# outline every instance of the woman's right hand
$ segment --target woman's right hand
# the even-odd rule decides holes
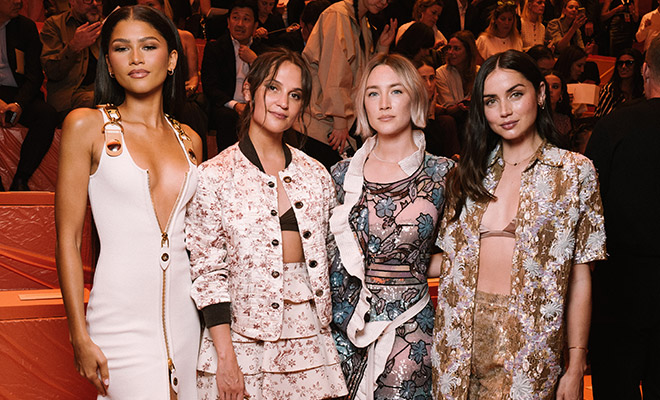
[[[232,352],[224,359],[218,358],[218,362],[216,374],[216,381],[218,389],[219,400],[243,400],[247,395],[244,384],[244,376],[238,365],[235,353]]]
[[[578,29],[587,22],[587,18],[585,14],[579,14],[574,20],[572,25],[576,30]]]
[[[96,388],[99,394],[103,396],[107,396],[107,389],[109,385],[109,376],[107,360],[101,349],[89,338],[78,344],[74,344],[74,355],[77,369],[80,374],[91,382]]]

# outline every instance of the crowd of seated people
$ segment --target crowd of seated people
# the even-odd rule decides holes
[[[568,93],[552,104],[574,112],[556,120],[567,135],[577,119],[587,115],[601,116],[644,94],[639,76],[643,55],[633,48],[635,35],[641,50],[660,30],[654,23],[654,9],[640,20],[641,11],[636,3],[614,0],[596,4],[580,0],[480,0],[417,0],[412,7],[388,7],[387,1],[344,0],[333,2],[326,0],[220,0],[193,2],[182,0],[71,0],[47,2],[47,19],[40,24],[40,33],[30,20],[16,13],[4,15],[7,45],[0,80],[0,123],[4,128],[20,124],[28,128],[14,180],[4,184],[12,190],[29,190],[28,182],[50,146],[54,131],[72,108],[93,106],[100,31],[104,17],[118,6],[140,3],[160,10],[176,23],[183,46],[188,78],[185,83],[187,100],[176,117],[206,138],[207,132],[213,133],[218,148],[204,149],[204,159],[237,142],[236,128],[246,104],[243,81],[256,57],[270,48],[285,47],[303,54],[312,69],[313,89],[311,105],[304,118],[305,124],[284,136],[328,167],[360,147],[360,138],[354,134],[355,115],[350,95],[365,64],[375,53],[398,52],[426,71],[427,67],[435,68],[429,115],[437,133],[461,141],[474,78],[480,64],[491,55],[508,49],[527,50],[555,87],[577,82],[600,82],[596,65],[586,61],[589,54],[617,56],[612,80],[603,87],[597,106],[589,111],[572,104]],[[24,54],[18,66],[14,52]]]

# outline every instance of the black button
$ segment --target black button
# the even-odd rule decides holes
[[[272,275],[273,278],[278,278],[280,275],[281,274],[277,271],[272,271],[271,275]]]
[[[370,315],[368,311],[366,314],[365,312],[364,320],[365,322],[369,322],[370,320]]]
[[[313,260],[309,262],[309,266],[310,268],[314,268],[317,267],[318,264],[317,261]]]
[[[277,303],[272,303],[271,306],[273,309],[277,309],[279,308],[279,304]]]
[[[162,261],[167,261],[169,260],[169,256],[168,253],[163,253],[161,256]]]
[[[283,179],[283,182],[288,183],[290,183],[292,181],[291,177],[287,176],[286,175]]]
[[[273,239],[271,243],[274,246],[278,246],[279,244],[279,240],[275,239]]]
[[[178,380],[175,376],[173,379],[173,383],[175,386],[178,385]]]
[[[304,231],[302,237],[303,235],[303,238],[307,239],[311,237],[311,232],[307,231]]]
[[[315,292],[315,293],[317,297],[319,297],[323,295],[323,290],[319,289]]]
[[[278,214],[276,210],[271,210],[271,212],[270,212],[272,216],[276,216]]]
[[[303,207],[303,203],[299,201],[294,204],[295,208],[299,209]]]
[[[275,187],[275,183],[271,181],[270,181],[266,184],[271,188]]]

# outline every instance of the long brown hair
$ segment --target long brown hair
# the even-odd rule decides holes
[[[493,72],[497,69],[506,69],[518,72],[531,83],[537,93],[540,89],[544,79],[534,60],[527,54],[514,50],[510,50],[493,56],[486,60],[480,69],[474,83],[465,135],[465,144],[462,150],[460,161],[449,178],[448,187],[449,194],[447,212],[453,212],[450,219],[455,220],[459,218],[468,198],[476,202],[487,202],[496,198],[486,188],[483,182],[487,174],[489,156],[502,139],[491,128],[485,116],[483,96],[485,80]],[[537,105],[537,115],[535,126],[540,137],[561,148],[561,139],[554,126],[551,110],[551,106]],[[550,99],[549,90],[545,84],[545,97],[547,103]]]

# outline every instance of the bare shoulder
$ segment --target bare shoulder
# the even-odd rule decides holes
[[[63,140],[69,137],[76,138],[77,141],[84,141],[87,139],[92,140],[96,137],[101,137],[100,133],[104,123],[102,114],[97,109],[85,108],[79,108],[70,112],[65,119],[62,125],[62,134]]]
[[[182,44],[191,44],[191,43],[195,44],[196,42],[194,37],[192,33],[186,30],[183,30],[179,29],[178,32],[182,42]]]

